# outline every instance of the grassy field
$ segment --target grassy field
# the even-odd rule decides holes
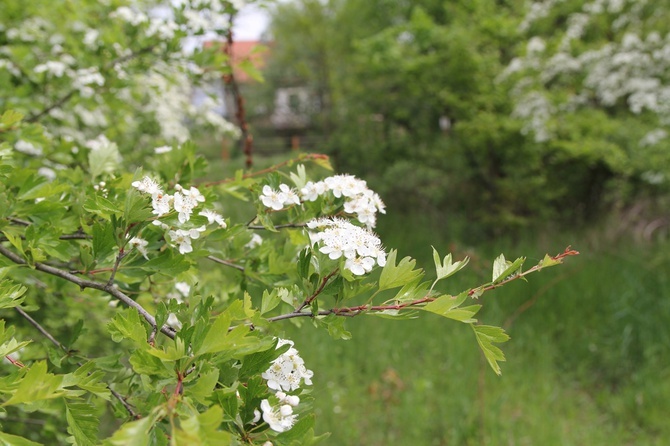
[[[378,230],[387,247],[416,258],[432,274],[431,243],[442,253],[451,252],[459,259],[468,254],[472,259],[467,271],[448,280],[441,290],[454,293],[487,281],[493,259],[502,251],[509,258],[528,256],[527,267],[537,263],[545,253],[558,254],[569,244],[583,253],[564,265],[530,276],[528,284],[520,281],[482,296],[483,309],[478,317],[485,323],[504,326],[512,338],[503,348],[507,356],[502,377],[495,376],[483,359],[470,329],[453,321],[422,314],[420,320],[394,321],[361,316],[347,323],[354,339],[333,342],[324,331],[303,320],[301,328],[284,321],[285,336],[294,340],[309,368],[315,371],[313,391],[318,433],[331,432],[327,445],[665,445],[670,437],[670,329],[670,242],[637,244],[625,240],[604,238],[602,233],[527,235],[516,241],[498,240],[467,245],[449,238],[438,223],[426,217],[396,217],[391,213],[380,219]],[[214,172],[233,172],[235,162],[222,167],[215,165]],[[258,169],[283,159],[260,160]]]
[[[529,255],[528,266],[535,263],[547,252],[556,254],[571,243],[583,253],[562,266],[531,276],[528,283],[520,282],[482,296],[481,321],[505,326],[513,340],[503,346],[509,362],[503,365],[503,377],[496,376],[481,357],[471,331],[458,323],[425,315],[414,321],[393,321],[364,317],[348,322],[353,340],[332,342],[324,332],[306,325],[299,329],[287,325],[287,336],[295,340],[304,358],[315,373],[314,391],[319,430],[333,433],[326,444],[405,445],[455,445],[466,444],[511,445],[666,445],[670,432],[666,414],[670,413],[670,289],[668,245],[659,246],[616,243],[604,249],[592,240],[558,236],[525,241],[515,246],[481,246],[465,248],[441,239],[439,233],[406,229],[397,221],[379,229],[387,245],[418,258],[431,270],[430,241],[443,253],[450,249],[471,254],[470,274],[445,285],[451,292],[486,281],[492,260],[501,250],[510,256]]]

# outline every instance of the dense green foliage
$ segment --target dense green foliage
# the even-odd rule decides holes
[[[314,119],[316,132],[328,134],[328,145],[342,169],[365,174],[398,208],[429,213],[438,208],[452,222],[467,220],[472,237],[478,235],[472,223],[498,235],[503,231],[551,222],[571,225],[594,220],[613,205],[628,206],[632,200],[665,191],[669,163],[667,145],[667,64],[668,38],[663,27],[666,17],[662,1],[583,2],[463,1],[414,1],[303,0],[277,6],[273,21],[274,61],[268,76],[271,85],[306,85],[314,91],[320,105]]]
[[[207,162],[189,136],[213,129],[219,134],[236,135],[238,131],[214,111],[216,103],[206,100],[201,108],[191,104],[190,89],[204,79],[229,75],[231,63],[217,47],[188,49],[181,39],[209,33],[228,34],[238,2],[201,0],[160,5],[150,1],[41,1],[25,6],[17,1],[0,11],[0,106],[0,354],[4,359],[0,381],[0,443],[14,445],[61,444],[90,445],[311,445],[327,437],[315,434],[311,366],[298,353],[303,336],[293,332],[294,341],[286,338],[287,324],[311,324],[336,339],[350,339],[349,323],[372,315],[382,321],[432,317],[469,329],[471,349],[478,347],[494,374],[500,375],[505,356],[499,346],[510,338],[501,327],[483,324],[476,318],[488,293],[578,254],[569,248],[527,263],[525,256],[510,261],[501,254],[489,265],[487,274],[466,285],[452,280],[470,261],[433,249],[426,270],[383,243],[373,229],[386,208],[380,196],[354,175],[331,174],[327,156],[307,153],[258,171],[238,171],[226,178],[219,169],[207,173]],[[416,15],[418,26],[431,25],[426,16]]]

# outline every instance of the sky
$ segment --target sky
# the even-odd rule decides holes
[[[233,30],[233,36],[235,40],[258,40],[261,36],[262,32],[268,27],[269,21],[269,15],[266,10],[263,9],[256,5],[253,4],[243,7],[236,17]]]

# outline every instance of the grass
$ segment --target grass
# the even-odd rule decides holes
[[[482,296],[480,319],[487,324],[505,325],[512,340],[503,346],[509,362],[503,365],[503,377],[497,377],[482,359],[470,329],[455,322],[425,315],[415,320],[398,322],[364,316],[347,323],[354,339],[334,342],[323,332],[305,324],[301,329],[286,325],[286,336],[292,339],[315,374],[314,396],[318,430],[332,433],[326,445],[359,444],[373,445],[404,444],[439,445],[463,444],[510,445],[661,445],[670,437],[667,415],[670,411],[670,335],[667,329],[670,311],[667,246],[639,246],[624,243],[596,252],[588,251],[589,239],[574,245],[587,248],[580,257],[570,259],[565,265],[531,276],[528,283],[519,282]],[[440,240],[440,235],[426,231],[399,231],[396,222],[380,228],[389,246],[396,242],[401,254],[411,254],[431,269],[429,241],[445,254],[449,247],[462,251],[466,250]],[[486,281],[491,262],[502,246],[485,246],[468,249],[473,258],[471,273],[453,284],[454,291]],[[504,252],[542,257],[545,251],[556,254],[575,240],[556,236],[541,242],[530,239]]]
[[[466,271],[449,280],[441,290],[454,293],[487,280],[493,259],[502,251],[510,258],[528,254],[527,267],[539,261],[545,253],[557,254],[570,244],[583,253],[560,266],[529,277],[529,283],[518,282],[482,296],[483,309],[478,317],[485,323],[505,326],[513,340],[502,346],[509,361],[503,364],[503,376],[497,377],[483,360],[469,327],[428,314],[409,321],[392,321],[363,316],[347,322],[354,339],[347,341],[332,341],[326,332],[303,321],[301,328],[285,321],[285,336],[294,340],[308,366],[315,371],[313,391],[318,432],[331,432],[327,445],[662,445],[670,435],[667,415],[670,411],[670,288],[668,243],[654,245],[608,240],[600,234],[527,234],[519,239],[468,244],[454,243],[431,216],[390,216],[381,218],[378,231],[387,246],[416,258],[430,272],[432,268],[431,243],[444,255],[451,251],[457,259],[469,254],[472,260]],[[211,171],[228,177],[237,166],[234,159],[229,165],[215,162]],[[281,157],[260,161],[259,169],[286,159]],[[468,228],[467,222],[457,222],[451,227]]]

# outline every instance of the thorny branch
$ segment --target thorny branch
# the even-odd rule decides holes
[[[424,304],[431,302],[437,299],[436,297],[426,296],[423,298],[399,304],[391,305],[363,305],[350,307],[334,308],[323,310],[319,310],[316,314],[302,311],[306,305],[303,305],[291,313],[284,314],[266,319],[270,322],[274,322],[299,317],[309,317],[335,315],[335,316],[354,317],[364,312],[375,311],[381,312],[386,311],[396,311],[411,308],[419,308]],[[543,265],[539,264],[526,271],[512,276],[499,283],[472,289],[468,293],[469,296],[479,293],[497,288],[514,280],[520,279],[528,274],[541,270]],[[567,247],[564,252],[552,257],[553,261],[561,262],[565,257],[578,255],[579,252]]]

